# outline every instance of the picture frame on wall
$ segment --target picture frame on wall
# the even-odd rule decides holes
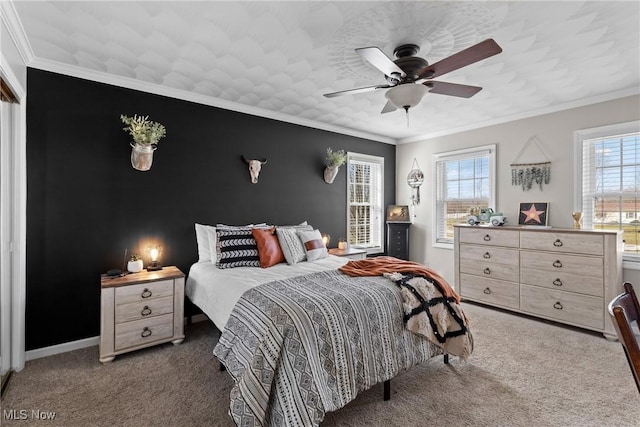
[[[386,222],[410,222],[410,214],[408,205],[388,205],[387,207]]]
[[[549,202],[521,202],[519,205],[519,214],[518,225],[525,226],[529,226],[548,227],[549,211]]]

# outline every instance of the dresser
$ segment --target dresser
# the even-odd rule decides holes
[[[119,354],[171,341],[175,346],[184,340],[184,273],[174,266],[169,266],[157,271],[143,271],[116,278],[102,277],[101,282],[100,362],[110,362]]]
[[[454,226],[455,287],[462,298],[575,326],[600,332],[612,339],[617,335],[607,312],[607,304],[622,291],[622,255],[623,251],[622,232],[544,228],[470,226],[461,224]]]
[[[386,251],[388,256],[392,256],[404,260],[409,260],[409,229],[412,223],[400,222],[387,222],[387,246]]]

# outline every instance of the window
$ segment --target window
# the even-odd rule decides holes
[[[583,226],[588,229],[623,230],[625,257],[640,259],[640,223],[638,219],[640,210],[640,121],[621,124],[592,129],[576,131],[576,157],[579,162],[576,180],[576,210],[583,212]]]
[[[476,148],[436,154],[434,156],[435,186],[435,204],[434,245],[449,247],[453,244],[453,224],[465,222],[471,207],[490,207],[495,208],[494,198],[495,190],[495,144]]]
[[[384,177],[384,158],[354,153],[348,153],[347,166],[347,191],[348,203],[347,222],[348,238],[351,246],[364,249],[371,253],[383,251],[383,209],[384,191],[383,187]]]

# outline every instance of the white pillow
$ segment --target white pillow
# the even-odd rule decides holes
[[[320,231],[316,229],[311,231],[304,231],[298,230],[297,233],[303,245],[308,261],[314,261],[328,256],[328,252],[326,247],[322,239]]]
[[[286,260],[289,265],[293,265],[306,259],[306,253],[296,230],[313,230],[312,226],[304,225],[298,226],[276,227],[276,234],[281,248]]]
[[[197,244],[198,252],[199,262],[210,261],[213,253],[215,256],[215,250],[212,252],[209,240],[210,240],[208,228],[211,228],[211,226],[204,225],[196,223],[195,228]],[[215,227],[213,234],[215,239]],[[215,249],[215,241],[213,248]]]

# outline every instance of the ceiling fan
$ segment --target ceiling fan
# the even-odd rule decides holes
[[[458,97],[468,98],[480,91],[482,87],[436,81],[432,79],[495,55],[502,52],[502,48],[492,39],[488,39],[441,60],[433,64],[429,64],[425,59],[415,56],[419,50],[419,46],[412,44],[404,44],[397,47],[394,51],[395,60],[392,60],[377,47],[369,47],[354,49],[360,56],[384,74],[388,84],[364,87],[325,94],[324,96],[329,98],[343,95],[363,93],[387,88],[385,95],[388,101],[380,113],[386,113],[402,108],[408,113],[408,109],[418,104],[427,92]]]

